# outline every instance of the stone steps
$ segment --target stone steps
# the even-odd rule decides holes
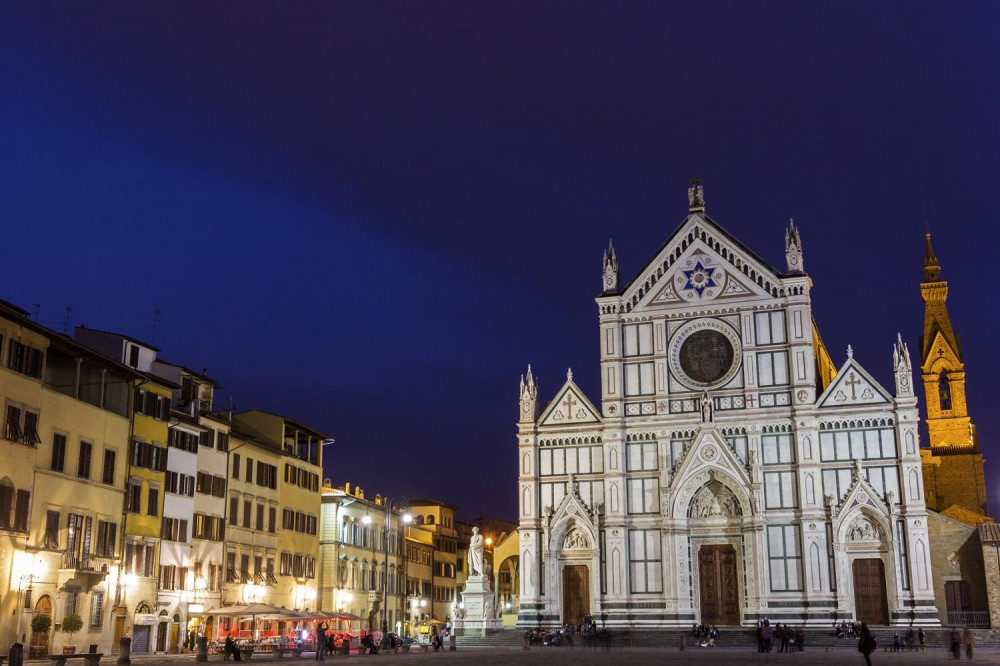
[[[686,648],[694,647],[698,643],[688,630],[665,628],[661,630],[611,630],[611,647],[616,649],[627,648],[676,648],[683,639]],[[524,629],[505,629],[482,636],[458,636],[456,640],[459,647],[468,647],[506,649],[519,649],[523,647]],[[803,628],[806,648],[845,648],[856,649],[857,638],[839,638],[829,629]],[[720,628],[721,636],[718,642],[719,647],[744,647],[748,650],[756,649],[757,641],[755,628],[731,627]],[[925,628],[925,647],[934,650],[946,649],[949,644],[950,628]],[[973,629],[977,647],[1000,648],[1000,630],[984,629]],[[902,640],[905,634],[906,628],[876,628],[871,631],[877,638],[879,649],[892,645],[893,634],[898,632]],[[604,643],[592,643],[574,634],[573,648],[604,647]],[[778,643],[774,641],[772,649],[776,649]]]

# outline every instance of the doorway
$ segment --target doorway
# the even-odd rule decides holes
[[[149,652],[149,643],[151,626],[147,625],[134,625],[133,630],[131,652],[136,653],[145,653]]]
[[[115,608],[113,639],[111,649],[111,654],[119,654],[120,639],[125,636],[126,616],[127,611],[125,607],[120,606]]]
[[[739,598],[736,551],[732,545],[705,545],[700,548],[699,556],[701,623],[707,625],[739,626]]]
[[[43,654],[48,654],[49,650],[50,631],[38,632],[32,630],[31,639],[29,649],[29,658],[40,658]],[[43,595],[37,602],[34,608],[33,617],[44,612],[51,618],[53,617],[51,596]]]
[[[181,627],[179,614],[175,614],[173,617],[173,622],[170,626],[170,636],[169,647],[168,649],[171,654],[177,654],[180,650],[180,631]]]
[[[584,616],[590,615],[590,601],[589,596],[590,586],[589,569],[587,565],[565,565],[563,569],[563,623],[582,627]]]
[[[155,652],[166,652],[168,622],[164,621],[160,621],[158,626]]]
[[[888,618],[884,564],[880,558],[865,558],[853,560],[853,577],[856,615],[857,619],[870,625],[888,625]]]

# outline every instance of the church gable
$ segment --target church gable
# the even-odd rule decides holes
[[[637,305],[635,310],[680,304],[753,298],[770,298],[769,294],[735,269],[733,265],[698,239],[679,257],[674,266]]]
[[[570,490],[549,517],[549,535],[553,546],[559,546],[563,549],[583,549],[592,548],[596,541],[597,535],[595,527],[598,522],[598,507],[588,507],[579,494],[579,489],[571,474],[569,485]]]
[[[707,303],[711,301],[757,297],[772,298],[784,295],[778,272],[740,243],[706,216],[692,213],[671,236],[654,257],[625,288],[622,295],[625,311],[687,303]]]
[[[944,368],[949,370],[960,367],[962,364],[958,354],[942,331],[938,330],[933,337],[932,343],[928,348],[924,363],[922,370],[925,372],[937,372]]]
[[[555,426],[597,424],[602,421],[598,411],[574,382],[570,370],[566,382],[557,394],[556,398],[547,406],[538,421],[539,426]]]
[[[849,347],[847,361],[837,373],[833,381],[819,398],[817,404],[819,408],[865,405],[887,405],[892,403],[892,396],[883,388],[855,361]]]
[[[886,506],[886,498],[881,495],[867,480],[860,461],[856,459],[852,482],[842,498],[828,496],[827,501],[836,508],[836,515],[842,515],[856,508],[864,508],[888,517],[888,510]]]
[[[678,488],[686,482],[687,478],[700,472],[707,468],[724,471],[732,477],[738,480],[746,486],[750,485],[751,481],[743,464],[726,442],[725,438],[715,429],[702,431],[687,449],[683,458],[677,466],[674,473],[676,479],[680,480],[677,484]]]

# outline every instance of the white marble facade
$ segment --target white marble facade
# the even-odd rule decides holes
[[[604,256],[603,293],[599,298],[602,397],[599,405],[586,398],[570,374],[543,410],[531,368],[521,382],[519,432],[520,626],[560,625],[588,615],[610,627],[690,626],[693,622],[752,625],[759,615],[781,622],[822,625],[853,617],[896,624],[937,624],[918,443],[918,420],[909,354],[901,340],[884,341],[886,369],[894,369],[894,397],[848,354],[835,370],[813,329],[810,292],[798,231],[791,224],[786,234],[786,272],[772,268],[705,215],[703,193],[697,184],[686,219],[633,280],[619,289],[618,262],[612,247]]]

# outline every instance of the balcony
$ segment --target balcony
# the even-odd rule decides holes
[[[85,588],[89,588],[103,580],[108,576],[110,568],[114,563],[114,559],[109,557],[87,556],[81,556],[77,553],[67,552],[62,555],[58,577],[59,587],[75,583]]]

